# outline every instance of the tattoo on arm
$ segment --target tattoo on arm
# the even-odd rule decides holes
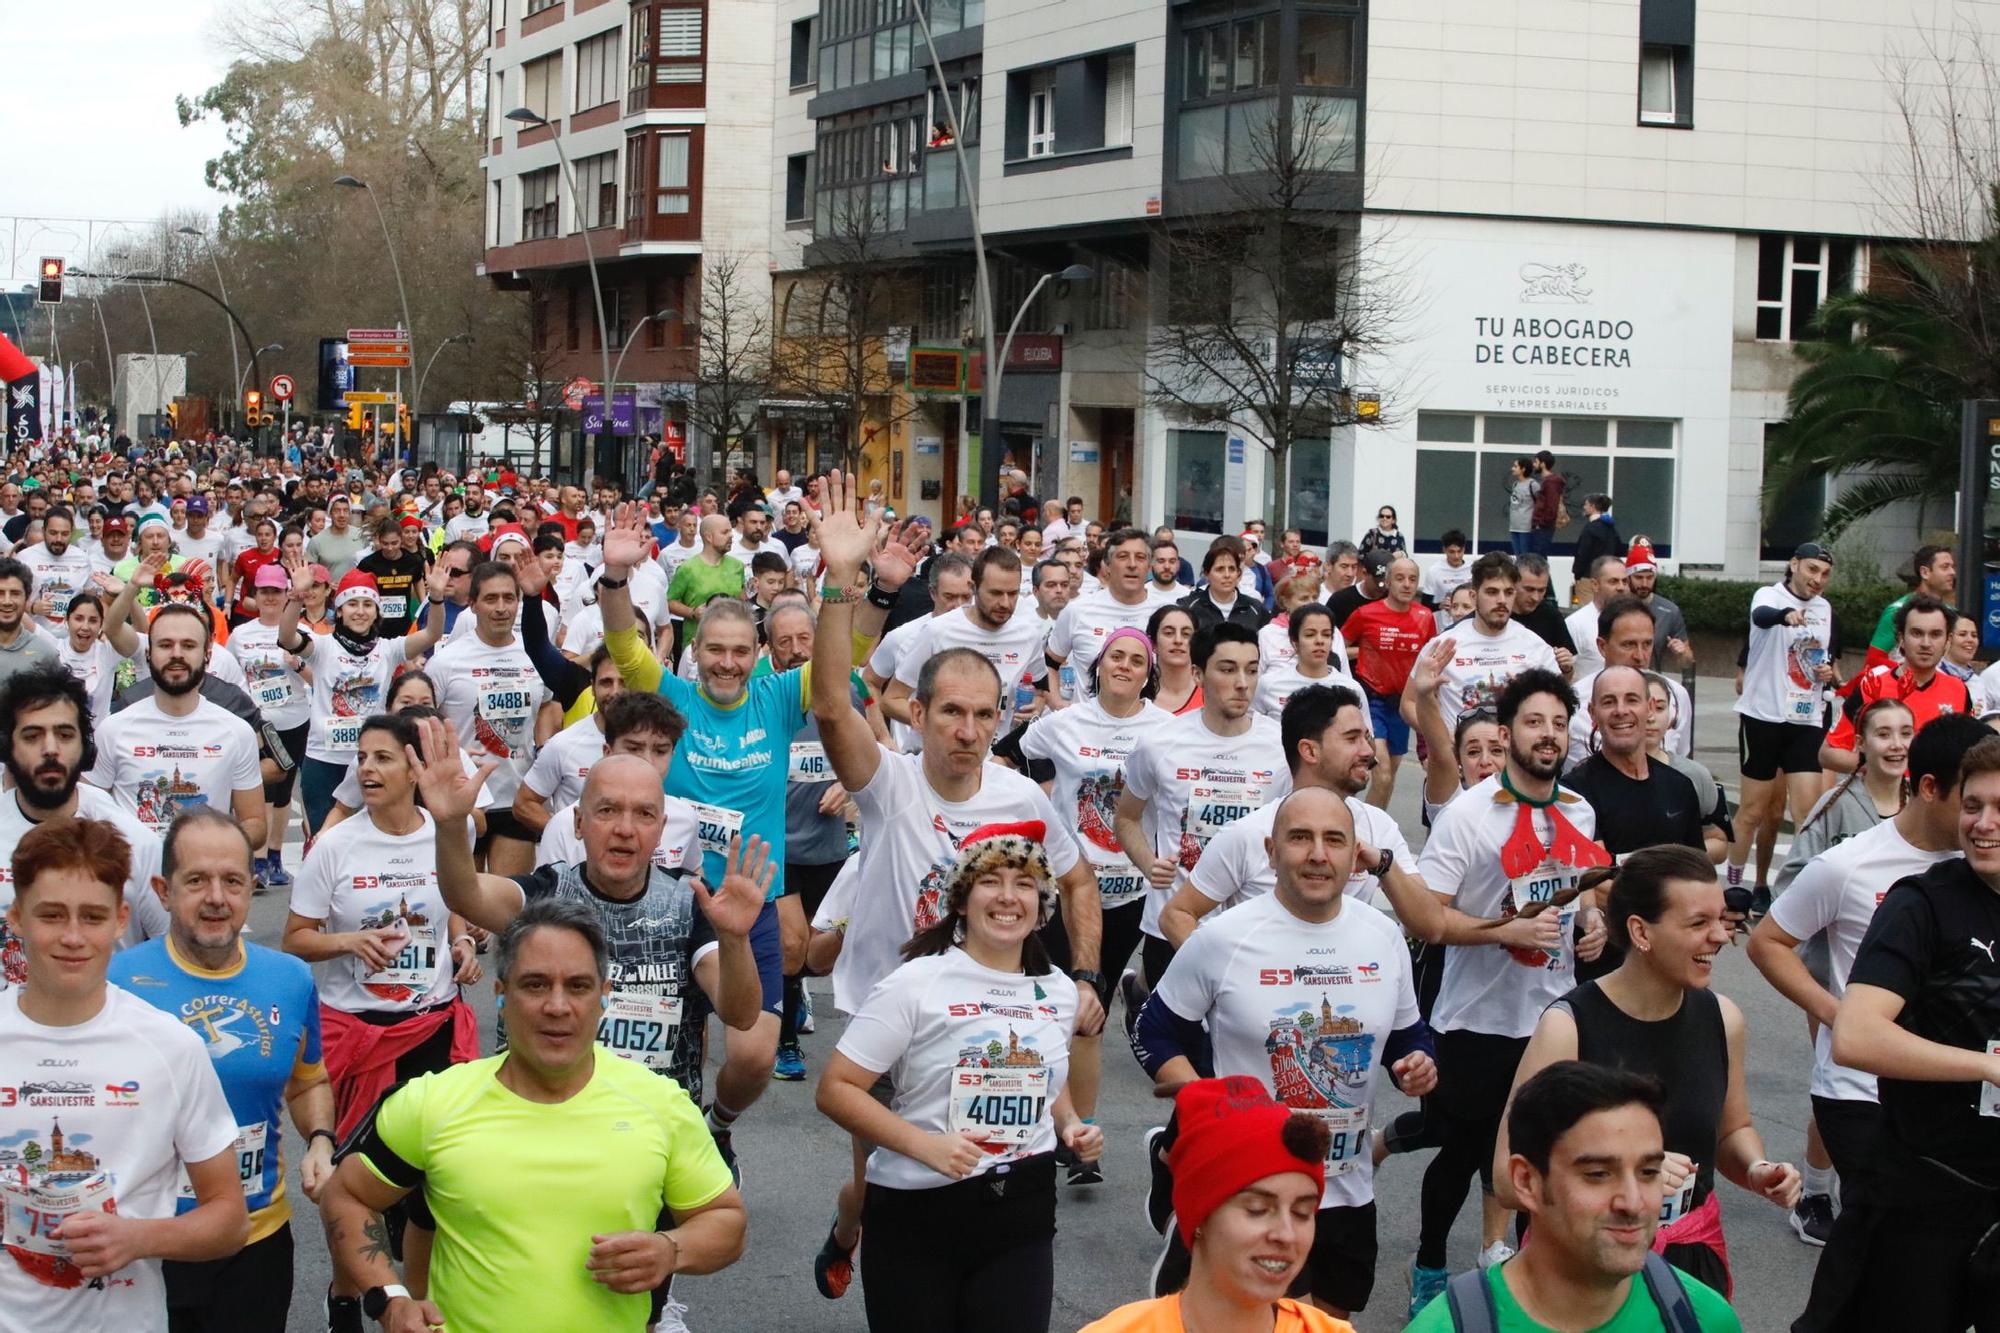
[[[379,1214],[371,1214],[367,1222],[363,1224],[363,1235],[365,1243],[361,1252],[365,1260],[391,1260],[391,1248],[385,1222]]]

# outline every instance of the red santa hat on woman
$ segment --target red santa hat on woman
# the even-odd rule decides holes
[[[379,586],[373,575],[355,568],[343,576],[336,589],[333,600],[333,607],[337,610],[356,598],[366,598],[379,606],[380,600]]]
[[[963,916],[973,884],[983,874],[1006,866],[1027,871],[1037,879],[1039,888],[1038,926],[1048,923],[1058,903],[1052,873],[1043,845],[1047,828],[1041,820],[988,824],[972,830],[960,843],[955,863],[945,882],[942,897],[946,914]]]

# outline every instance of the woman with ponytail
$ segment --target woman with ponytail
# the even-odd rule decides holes
[[[1717,1174],[1789,1211],[1799,1196],[1802,1181],[1795,1166],[1766,1160],[1762,1139],[1751,1119],[1744,1074],[1746,1024],[1738,1006],[1709,989],[1715,959],[1731,938],[1716,870],[1701,850],[1671,844],[1631,852],[1619,866],[1588,870],[1576,886],[1580,895],[1610,884],[1606,916],[1612,939],[1624,952],[1617,969],[1566,994],[1545,1011],[1517,1068],[1514,1092],[1545,1067],[1575,1059],[1630,1070],[1657,1078],[1669,1093],[1661,1117],[1665,1137],[1664,1202],[1653,1247],[1676,1267],[1727,1296],[1731,1282],[1715,1180]],[[1495,1160],[1504,1165],[1510,1153],[1504,1118]],[[1506,1171],[1495,1176],[1496,1193],[1512,1206]]]

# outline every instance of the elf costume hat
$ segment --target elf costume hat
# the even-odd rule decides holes
[[[1028,871],[1036,877],[1039,886],[1038,927],[1048,922],[1058,904],[1052,873],[1043,845],[1047,826],[1039,820],[983,825],[969,833],[960,843],[942,895],[947,915],[963,916],[973,884],[980,875],[999,868],[1011,867]]]

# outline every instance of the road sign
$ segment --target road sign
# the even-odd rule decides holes
[[[358,342],[407,342],[407,336],[401,329],[351,329],[346,332],[349,343]]]
[[[412,361],[408,352],[370,353],[361,349],[359,345],[351,345],[348,360],[350,366],[361,367],[408,369],[412,367]]]
[[[289,375],[283,374],[277,374],[271,380],[269,386],[269,394],[272,399],[282,402],[288,401],[294,396],[295,386],[293,379]]]
[[[344,395],[347,405],[358,405],[375,406],[386,405],[398,401],[398,395],[392,392],[378,391],[358,391],[350,390]]]

